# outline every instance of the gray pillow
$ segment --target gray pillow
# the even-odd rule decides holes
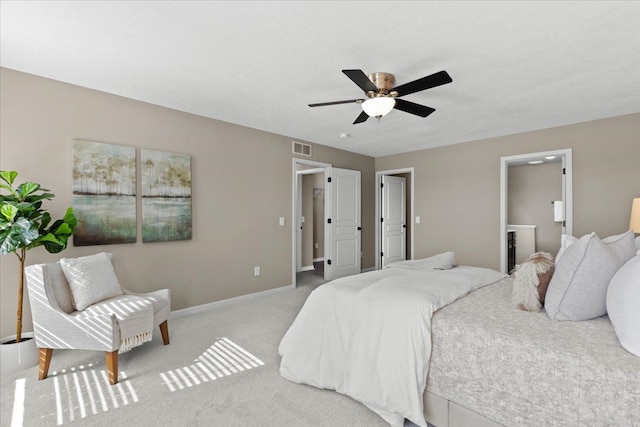
[[[616,253],[594,233],[582,237],[575,243],[566,249],[558,263],[548,288],[545,303],[545,309],[550,320],[568,320],[575,321],[586,320],[606,314],[606,295],[609,282],[613,276],[623,263]]]

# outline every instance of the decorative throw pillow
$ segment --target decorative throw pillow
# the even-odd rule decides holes
[[[634,246],[634,234],[631,230],[625,233],[610,236],[601,240],[605,243],[609,245],[619,258],[622,265],[636,254],[637,247],[633,247],[640,244],[638,241]],[[578,238],[570,235],[562,234],[561,237],[561,246],[555,259],[555,265],[557,265],[561,256],[568,247],[578,241]]]
[[[387,265],[385,268],[398,268],[414,270],[430,270],[432,269],[445,270],[453,268],[457,266],[457,264],[454,252],[446,252],[434,256],[418,260],[402,261]]]
[[[630,231],[625,232],[625,233],[608,237],[602,240],[615,252],[621,263],[621,266],[625,264],[629,259],[634,258],[636,250],[634,240],[634,232]]]
[[[561,236],[561,246],[555,258],[555,264],[556,266],[561,256],[567,248],[577,241],[579,239],[571,235],[563,234]]]
[[[570,320],[575,321],[586,320],[606,314],[606,296],[608,284],[613,276],[622,264],[619,258],[611,248],[594,233],[582,237],[575,243],[568,247],[557,264],[549,285],[545,302],[545,310],[551,320]]]
[[[552,255],[544,252],[536,252],[521,264],[516,267],[512,291],[512,301],[516,306],[522,310],[531,311],[539,311],[544,302],[548,286],[554,271],[554,264]]]
[[[608,287],[606,304],[609,316],[619,340],[622,346],[627,350],[637,356],[640,356],[640,254],[627,262],[613,277]]]
[[[74,306],[76,310],[81,311],[91,305],[109,298],[123,294],[112,264],[109,255],[103,252],[99,254],[76,258],[61,258],[60,264],[70,287],[73,298]]]

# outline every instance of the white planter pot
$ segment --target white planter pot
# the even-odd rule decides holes
[[[33,332],[27,332],[22,334],[22,339],[20,343],[8,344],[3,344],[15,339],[16,335],[3,338],[0,342],[0,374],[7,374],[27,369],[37,365],[39,360],[39,351],[36,345]],[[24,338],[32,338],[25,341]]]

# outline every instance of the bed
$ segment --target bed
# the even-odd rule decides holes
[[[391,268],[340,279],[321,286],[313,292],[280,344],[281,375],[291,381],[338,391],[360,401],[394,426],[403,426],[405,418],[420,426],[427,426],[426,421],[438,427],[475,426],[577,425],[640,426],[640,358],[622,349],[607,316],[583,322],[552,322],[544,312],[533,313],[517,310],[510,302],[512,279],[492,270],[463,266],[453,268],[452,255],[443,254],[438,258],[411,262]],[[408,332],[399,326],[407,320],[412,324]],[[454,276],[464,277],[461,285]]]

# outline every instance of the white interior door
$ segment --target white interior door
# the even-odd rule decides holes
[[[325,280],[331,280],[341,277],[360,273],[361,269],[361,172],[357,171],[328,167],[325,173],[326,180],[325,187],[325,201],[330,199],[331,203],[325,203],[325,251],[328,251],[329,256],[325,258]]]
[[[402,177],[388,176],[382,176],[381,197],[381,224],[382,234],[381,261],[380,265],[384,268],[385,266],[394,262],[402,261],[406,259],[406,179]]]

